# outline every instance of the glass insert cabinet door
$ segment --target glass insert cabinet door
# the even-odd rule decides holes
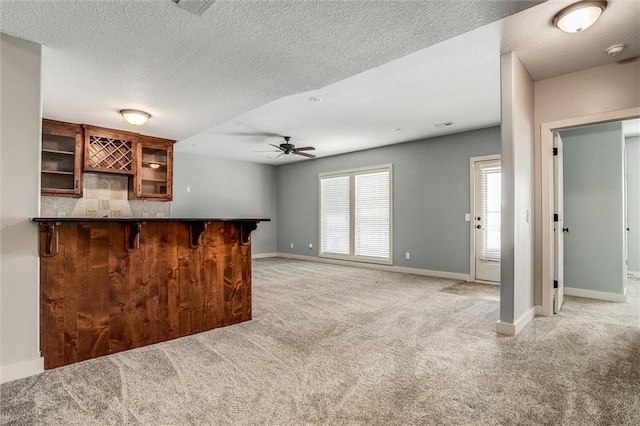
[[[148,198],[162,200],[172,200],[172,163],[173,151],[172,142],[164,142],[155,138],[141,137],[138,142],[138,166],[136,192],[137,198]]]
[[[41,172],[41,190],[43,195],[81,197],[82,191],[81,159],[82,145],[82,128],[76,125],[44,119],[42,129]]]

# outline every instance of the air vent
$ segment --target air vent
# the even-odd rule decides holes
[[[213,4],[215,0],[171,0],[174,2],[181,8],[199,16],[200,16]]]
[[[435,124],[435,127],[438,128],[448,127],[453,125],[455,123],[448,121],[450,122],[445,122],[437,124]]]

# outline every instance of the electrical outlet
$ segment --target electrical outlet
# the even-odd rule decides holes
[[[313,244],[311,243],[309,243],[309,247],[308,245],[309,249],[311,249],[313,248]]]
[[[187,193],[191,192],[191,187],[189,186],[186,187],[186,192],[189,192]]]
[[[292,250],[294,246],[292,242],[290,243],[290,247]]]
[[[410,252],[406,252],[405,254],[405,258],[406,260],[410,260],[411,256]]]

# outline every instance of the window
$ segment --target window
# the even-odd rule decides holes
[[[320,256],[380,263],[391,263],[391,187],[392,183],[391,176],[392,167],[390,164],[368,168],[320,174]]]
[[[480,166],[481,180],[481,217],[484,217],[484,225],[482,229],[482,241],[480,257],[483,259],[498,262],[500,261],[501,227],[500,217],[501,207],[501,162],[495,162]]]

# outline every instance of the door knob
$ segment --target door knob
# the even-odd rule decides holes
[[[477,230],[478,229],[481,229],[481,225],[476,225]]]
[[[569,233],[569,228],[568,227],[566,228],[562,228],[563,232]]]

